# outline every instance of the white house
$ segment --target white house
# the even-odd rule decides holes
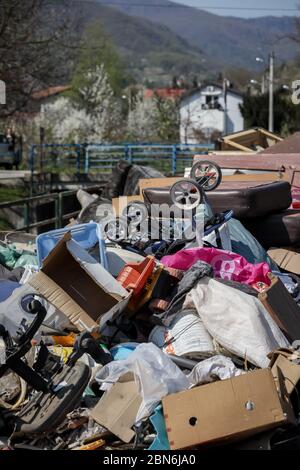
[[[199,143],[199,136],[204,134],[205,138],[209,139],[213,133],[219,133],[223,135],[240,131],[244,129],[244,121],[238,106],[243,103],[242,95],[230,89],[225,90],[221,85],[213,84],[207,84],[190,92],[182,97],[180,105],[180,135],[181,143]]]

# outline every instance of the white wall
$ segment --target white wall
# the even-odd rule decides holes
[[[193,131],[194,128],[204,130],[215,129],[224,134],[225,132],[225,128],[224,111],[216,109],[202,109],[202,105],[206,103],[206,88],[182,100],[180,110],[180,137],[182,143],[197,143]],[[244,126],[244,122],[238,106],[242,103],[242,98],[237,95],[228,92],[227,97],[227,125],[226,134],[243,130]],[[222,90],[216,88],[214,94],[218,96],[218,100],[223,110],[225,106]]]

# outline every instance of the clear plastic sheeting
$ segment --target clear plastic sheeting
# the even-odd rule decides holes
[[[189,388],[190,384],[189,380],[185,374],[177,367],[167,355],[162,352],[153,344],[149,343],[139,345],[126,360],[113,361],[102,368],[96,375],[96,380],[102,384],[100,388],[103,390],[107,390],[124,375],[129,372],[133,373],[139,387],[139,392],[142,397],[142,403],[138,411],[136,419],[136,423],[149,416],[154,410],[164,396],[184,390]]]

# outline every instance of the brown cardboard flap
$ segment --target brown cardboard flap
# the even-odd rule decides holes
[[[269,255],[281,268],[292,273],[300,275],[300,254],[294,251],[286,249],[280,248],[273,248],[267,251]]]
[[[258,297],[273,319],[291,342],[300,338],[300,308],[291,296],[279,278],[269,273],[269,277],[271,280],[271,284],[267,290],[263,293],[260,293]]]
[[[131,295],[111,275],[71,238],[71,233],[67,232],[57,244],[44,261],[40,272],[30,280],[30,284],[51,303],[60,310],[78,327],[80,331],[89,330],[96,326],[103,318],[107,320],[124,310]]]
[[[115,383],[111,389],[107,392],[105,394],[91,412],[91,416],[96,422],[109,430],[123,441],[127,443],[131,441],[135,434],[131,428],[135,422],[138,410],[142,402],[142,399],[138,392],[138,386],[134,380],[125,381]],[[130,377],[127,377],[122,380],[126,380]]]
[[[272,373],[278,386],[279,380],[281,375],[283,376],[286,390],[288,394],[292,393],[300,379],[300,359],[298,354],[291,353],[288,357],[286,355],[279,352],[279,354],[275,353],[271,360],[270,365]],[[292,360],[296,360],[298,362],[292,362]]]
[[[282,403],[278,395],[276,387],[271,371],[267,369],[262,369],[226,380],[200,386],[190,390],[167,396],[162,400],[169,442],[172,450],[188,448],[197,445],[225,440],[237,440],[280,425],[287,422],[286,403]]]
[[[65,247],[65,245],[61,245],[57,251],[55,258],[49,261],[45,267],[43,266],[42,271],[66,292],[83,309],[96,321],[100,314],[100,311],[108,311],[118,302],[113,296],[101,289],[101,297],[100,295],[98,283],[88,274],[74,258],[70,252]]]
[[[29,283],[37,292],[43,296],[53,305],[59,310],[63,312],[69,319],[73,323],[78,327],[80,331],[89,330],[97,325],[96,321],[91,318],[80,306],[49,277],[41,271],[31,277]]]

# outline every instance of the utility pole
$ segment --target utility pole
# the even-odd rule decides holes
[[[261,94],[264,95],[265,93],[265,72],[262,77],[261,86]]]
[[[228,112],[227,103],[227,97],[228,85],[228,81],[225,77],[223,80],[223,87],[224,105],[224,134],[222,135],[227,135],[227,116]]]
[[[273,50],[269,57],[269,130],[270,132],[274,132],[274,53]]]

